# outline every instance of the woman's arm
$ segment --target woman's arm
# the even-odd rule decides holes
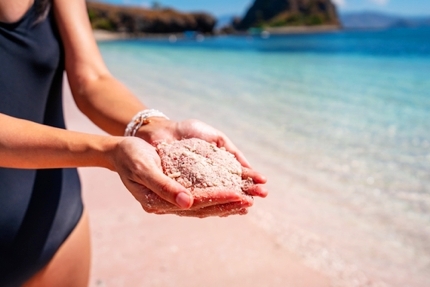
[[[111,75],[105,65],[95,41],[87,14],[86,5],[84,0],[54,0],[54,11],[65,49],[65,58],[66,70],[72,93],[75,101],[79,109],[98,126],[110,134],[121,136],[124,134],[125,127],[135,114],[146,107],[122,84]]]
[[[0,156],[0,166],[5,167],[27,169],[57,168],[66,167],[97,166],[113,169],[112,163],[106,155],[114,150],[119,141],[117,137],[112,137],[93,135],[69,131],[39,124],[29,121],[15,118],[2,114],[0,114]]]
[[[222,191],[212,197],[210,202],[197,200],[193,203],[189,193],[183,186],[162,173],[160,159],[152,146],[139,138],[103,136],[80,133],[51,127],[1,114],[0,116],[0,167],[27,169],[36,169],[92,166],[109,168],[119,174],[124,184],[147,212],[161,214],[171,213],[197,217],[222,216],[245,213],[247,208],[252,205],[252,200],[247,197],[241,197],[236,194]]]
[[[35,169],[94,166],[107,168],[117,172],[126,186],[136,198],[140,193],[140,187],[145,186],[149,188],[159,196],[168,202],[181,208],[190,208],[193,203],[191,195],[184,187],[163,174],[159,158],[153,146],[137,138],[130,138],[94,135],[76,132],[55,128],[1,114],[0,115],[0,167],[27,169]],[[141,202],[146,199],[140,198]]]

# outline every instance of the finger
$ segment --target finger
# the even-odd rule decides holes
[[[199,203],[200,199],[198,195],[194,197],[194,202],[198,205],[194,204],[187,212],[195,211],[198,213],[203,211],[208,212],[212,212],[216,211],[221,212],[228,212],[230,206],[234,207],[234,209],[247,208],[252,206],[254,199],[250,196],[242,193],[239,200],[235,202],[231,202],[220,203],[216,204],[211,200],[206,199]],[[178,209],[177,207],[172,205],[168,206],[164,205],[159,211],[161,211],[157,213],[177,213],[183,211],[182,209]]]
[[[188,215],[200,217],[217,216],[223,216],[235,214],[239,214],[243,212],[243,210],[248,208],[253,205],[253,201],[248,200],[246,201],[223,204],[224,205],[211,206],[203,208],[198,210],[186,211],[178,211],[176,214],[180,216],[190,216]]]
[[[214,188],[194,189],[193,191],[194,199],[194,203],[191,209],[198,209],[210,206],[225,204],[234,202],[247,201],[249,200],[247,195],[240,191],[235,191],[217,188],[213,187]]]
[[[232,191],[228,191],[212,188],[209,191],[207,187],[206,189],[196,190],[198,189],[193,190],[194,202],[190,210],[196,210],[210,206],[225,204],[235,202],[253,202],[253,199],[249,195],[242,192]],[[158,213],[164,211],[175,211],[184,210],[175,205],[174,205],[166,201],[144,186],[139,186],[135,184],[140,190],[137,192],[133,192],[136,198],[141,204],[144,210],[149,213]]]
[[[244,201],[242,202],[228,203],[223,205],[211,206],[203,208],[196,210],[190,210],[164,211],[158,214],[173,214],[181,216],[205,218],[205,217],[214,216],[223,217],[236,214],[246,214],[249,207],[253,205],[251,201]]]
[[[191,193],[187,189],[177,182],[169,177],[163,174],[161,170],[157,169],[152,169],[152,172],[146,175],[145,186],[146,186],[160,197],[165,200],[183,209],[189,209],[193,204],[193,197]]]
[[[247,168],[251,168],[251,166],[247,159],[246,159],[244,155],[233,143],[228,137],[221,133],[217,143],[218,147],[223,147],[228,151],[234,155],[241,165]]]
[[[243,190],[244,192],[251,196],[256,196],[265,198],[268,194],[268,190],[263,187],[260,185],[250,185],[252,186],[248,186],[244,189]]]
[[[251,178],[254,183],[257,184],[265,184],[267,181],[266,177],[265,177],[261,174],[249,168],[244,167],[243,169],[242,167],[242,178],[244,179]]]
[[[252,206],[253,202],[253,199],[252,201],[248,201],[237,203],[233,203],[222,205],[221,208],[216,206],[208,207],[202,210],[207,213],[205,214],[210,214],[215,210],[220,210],[219,214],[216,216],[222,217],[226,217],[232,215],[244,215],[248,213],[248,208]]]
[[[244,208],[242,209],[236,210],[224,213],[225,214],[220,214],[219,217],[227,217],[233,215],[246,215],[248,212],[248,208]]]
[[[184,214],[179,215],[179,216],[188,217],[207,218],[208,217],[226,217],[234,215],[245,215],[248,213],[248,209],[246,208],[242,208],[244,209],[236,209],[234,210],[221,212],[217,214],[208,213]]]
[[[233,215],[244,215],[248,213],[248,209],[244,208],[245,209],[237,209],[233,211],[224,212],[220,213],[210,213],[191,211],[187,212],[181,211],[181,214],[177,214],[179,213],[173,211],[161,213],[158,213],[158,215],[162,215],[166,214],[177,215],[183,217],[208,218],[206,217],[225,217]]]
[[[206,189],[197,189],[193,190],[194,202],[190,210],[196,210],[212,206],[220,205],[237,202],[253,202],[253,198],[247,193],[239,192],[235,191],[217,190],[215,188],[210,190]],[[177,211],[181,210],[175,205],[173,205],[163,200],[156,195],[154,194],[152,195],[147,195],[148,202],[149,200],[149,205],[158,209],[166,210],[171,211]],[[158,197],[159,200],[153,198]]]
[[[139,186],[137,192],[133,192],[133,194],[138,201],[141,205],[144,210],[149,213],[153,213],[157,214],[161,211],[172,210],[184,210],[176,205],[169,202],[163,199],[155,193],[143,186]]]

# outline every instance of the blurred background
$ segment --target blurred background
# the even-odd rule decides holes
[[[258,286],[430,286],[430,3],[426,0],[198,0],[166,0],[160,1],[106,0],[87,2],[89,15],[103,56],[111,72],[129,87],[150,107],[160,109],[174,119],[198,118],[224,131],[246,155],[255,169],[268,176],[270,195],[265,199],[256,199],[247,216],[235,218],[202,220],[161,218],[148,215],[134,217],[126,210],[114,212],[105,205],[94,204],[93,220],[95,263],[92,286]],[[133,257],[134,251],[113,251],[108,247],[116,244],[108,237],[114,227],[119,240],[137,226],[143,229],[141,238],[135,244],[142,244],[141,256]],[[184,235],[154,231],[149,239],[145,227],[160,225],[167,229],[178,224],[187,230]],[[145,262],[144,268],[118,272],[118,258]],[[139,283],[127,285],[127,280],[125,275]],[[148,246],[148,240],[155,240],[158,244]],[[113,218],[103,221],[108,212]],[[179,264],[172,267],[171,257]]]

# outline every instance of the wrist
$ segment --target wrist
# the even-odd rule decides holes
[[[166,141],[170,141],[176,139],[176,129],[177,123],[168,119],[160,117],[151,117],[149,123],[140,127],[135,136],[140,138],[151,144],[161,141],[161,140]]]
[[[135,136],[137,132],[141,127],[150,123],[151,122],[151,118],[158,117],[164,118],[168,120],[169,120],[169,118],[161,112],[157,110],[153,109],[146,109],[137,113],[128,124],[125,130],[124,136]]]
[[[124,137],[108,136],[102,136],[98,142],[98,144],[94,146],[93,150],[96,158],[97,166],[106,168],[115,171],[115,156],[117,149],[119,145],[122,141]]]

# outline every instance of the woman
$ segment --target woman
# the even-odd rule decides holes
[[[186,215],[199,217],[214,216],[224,216],[244,212],[253,203],[245,197],[240,197],[229,191],[224,191],[204,200],[196,201],[186,189],[162,173],[159,159],[152,144],[158,141],[197,137],[224,147],[235,155],[244,167],[245,175],[252,177],[257,184],[265,183],[265,178],[252,170],[242,154],[225,135],[205,124],[194,120],[179,122],[170,121],[160,112],[146,109],[125,87],[110,75],[104,64],[92,35],[84,0],[0,0],[0,225],[0,286],[84,286],[88,285],[90,257],[88,219],[81,200],[79,180],[75,167],[95,166],[108,168],[119,173],[124,184],[134,197],[145,207],[144,186],[169,203],[145,210],[154,213],[172,213],[186,210]],[[101,136],[74,132],[65,130],[62,109],[61,89],[64,69],[66,71],[74,99],[80,110],[96,124],[113,136]],[[255,185],[248,193],[263,197],[268,193],[259,185]],[[123,137],[127,124],[135,137]]]

